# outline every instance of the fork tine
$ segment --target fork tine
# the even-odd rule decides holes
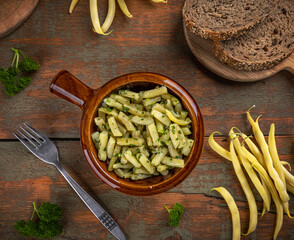
[[[24,127],[20,126],[20,127],[30,138],[34,139],[37,143],[41,144],[41,141],[30,133],[30,132],[25,129]]]
[[[35,142],[32,141],[29,137],[19,130],[17,128],[17,131],[20,135],[21,133],[21,136],[31,143],[36,149],[38,147]]]
[[[29,125],[25,123],[24,122],[24,126],[25,126],[33,133],[37,136],[44,141],[47,140],[49,140],[49,138],[42,134],[38,131],[34,129],[34,128]]]
[[[26,147],[31,151],[34,149],[32,149],[33,147],[21,138],[18,134],[13,132],[13,135]]]

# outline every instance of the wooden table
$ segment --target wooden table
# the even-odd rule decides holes
[[[0,41],[0,66],[7,67],[12,58],[10,47],[20,48],[30,56],[40,62],[41,68],[33,77],[33,81],[29,87],[13,97],[6,96],[0,86],[0,240],[22,239],[15,231],[13,227],[14,222],[20,219],[28,220],[32,211],[32,202],[50,201],[61,205],[64,211],[62,222],[65,228],[65,233],[57,239],[79,240],[100,239],[114,239],[110,233],[98,222],[54,167],[47,165],[36,159],[12,136],[11,132],[22,122],[27,122],[49,136],[59,148],[61,161],[70,173],[97,201],[101,202],[119,224],[129,239],[184,239],[231,239],[231,216],[224,200],[216,193],[208,194],[212,187],[225,186],[235,198],[241,214],[242,229],[244,233],[248,225],[248,206],[243,192],[229,162],[216,155],[207,144],[207,136],[217,129],[226,135],[232,126],[236,126],[249,135],[251,131],[244,113],[253,104],[257,105],[253,115],[263,114],[260,123],[262,129],[267,135],[270,123],[276,122],[277,143],[281,160],[287,161],[294,166],[294,90],[294,76],[287,72],[282,72],[268,79],[253,83],[237,83],[228,81],[213,74],[198,63],[191,54],[183,35],[181,12],[183,1],[172,0],[167,4],[156,4],[149,1],[129,0],[128,5],[135,18],[129,20],[118,10],[113,26],[113,33],[105,37],[97,36],[91,29],[88,1],[80,1],[72,15],[67,14],[70,1],[54,1],[44,0],[39,2],[36,10],[20,29]],[[93,88],[97,88],[116,76],[132,72],[149,71],[163,74],[177,81],[191,93],[201,108],[204,119],[206,136],[204,149],[198,165],[188,178],[181,184],[167,193],[149,197],[132,197],[114,191],[100,181],[90,169],[83,157],[79,141],[80,109],[50,93],[48,87],[52,78],[61,69],[66,69]],[[257,231],[242,239],[272,239],[276,215],[274,204],[270,212],[259,220]],[[167,225],[168,214],[164,208],[165,204],[169,206],[179,201],[186,208],[180,226],[173,229]],[[294,221],[285,216],[283,226],[278,239],[294,239]],[[294,214],[294,196],[291,194],[290,212]],[[255,191],[259,212],[262,208],[261,199]],[[225,136],[217,138],[224,146],[228,146]],[[105,16],[107,5],[100,5],[101,15]]]

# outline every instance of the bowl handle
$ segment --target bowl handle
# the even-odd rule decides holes
[[[53,79],[50,85],[50,91],[58,96],[75,104],[81,108],[83,111],[85,108],[85,106],[87,102],[91,99],[94,93],[94,90],[88,87],[66,70],[61,70]]]

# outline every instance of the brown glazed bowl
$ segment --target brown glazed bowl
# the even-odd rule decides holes
[[[164,192],[174,187],[183,181],[189,175],[196,165],[199,160],[204,141],[204,128],[203,121],[200,110],[195,101],[192,97],[184,88],[174,81],[162,75],[151,73],[133,73],[118,77],[108,82],[100,88],[94,90],[85,85],[67,71],[62,70],[53,79],[50,86],[50,91],[55,94],[77,105],[82,109],[83,113],[81,121],[80,132],[81,143],[84,155],[91,168],[99,179],[117,191],[130,195],[145,196],[152,195]],[[138,91],[146,89],[151,89],[158,85],[164,85],[168,88],[169,92],[181,100],[183,107],[187,110],[192,121],[192,137],[195,141],[189,156],[185,158],[185,167],[181,169],[174,169],[166,176],[155,176],[147,179],[136,181],[120,178],[113,172],[108,172],[106,162],[98,160],[97,152],[91,138],[91,134],[97,129],[94,122],[94,118],[97,117],[97,111],[103,99],[114,93],[118,92],[118,90],[127,88],[134,91]]]

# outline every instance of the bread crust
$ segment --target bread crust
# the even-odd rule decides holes
[[[222,48],[217,40],[215,40],[213,45],[214,49],[214,53],[217,58],[222,62],[226,63],[227,64],[231,67],[238,70],[255,71],[268,69],[273,67],[279,63],[291,54],[293,50],[286,53],[278,58],[272,58],[267,60],[259,61],[247,61],[241,60],[232,56],[229,56]]]
[[[221,61],[227,64],[231,67],[240,70],[252,71],[269,69],[276,65],[291,54],[294,50],[294,12],[292,0],[280,0],[273,13],[269,16],[261,23],[245,35],[229,40],[222,41],[214,40],[214,52],[216,57]]]
[[[214,40],[228,40],[234,37],[237,37],[242,35],[259,23],[263,21],[268,15],[268,14],[263,15],[261,18],[252,23],[249,23],[243,26],[231,28],[226,31],[212,31],[208,29],[204,29],[196,23],[193,21],[188,18],[190,17],[185,14],[185,10],[187,7],[187,0],[186,0],[183,7],[182,11],[183,19],[185,25],[190,31],[196,35],[201,36],[202,38]],[[277,0],[273,0],[275,5],[276,3],[277,5]]]
[[[262,21],[267,17],[265,16],[257,21],[253,24],[238,28],[231,29],[227,31],[222,32],[218,31],[213,32],[213,31],[206,30],[200,27],[201,26],[196,26],[193,21],[188,20],[186,16],[183,15],[184,19],[183,20],[185,24],[186,27],[194,34],[202,37],[202,38],[214,40],[230,40],[231,38],[240,36],[244,34],[249,30]]]

